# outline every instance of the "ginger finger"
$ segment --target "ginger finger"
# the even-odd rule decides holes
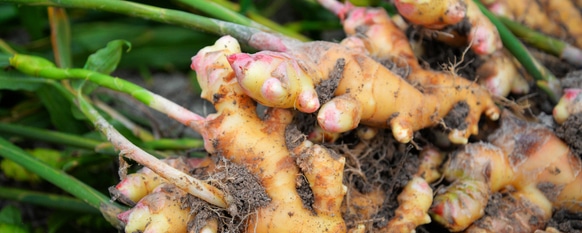
[[[428,28],[435,29],[441,29],[447,26],[455,24],[461,21],[467,13],[466,4],[461,0],[396,0],[394,3],[400,14],[409,21],[414,24],[421,25]]]

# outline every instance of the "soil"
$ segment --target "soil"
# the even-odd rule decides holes
[[[322,104],[327,102],[333,97],[336,90],[338,86],[342,76],[345,64],[345,59],[337,59],[334,69],[329,74],[329,78],[323,81],[316,87],[316,91],[318,95],[319,102]]]
[[[218,218],[220,232],[241,232],[244,228],[243,224],[248,217],[254,216],[254,212],[260,207],[268,205],[271,199],[267,194],[257,177],[248,171],[244,166],[233,163],[219,155],[213,157],[216,162],[215,168],[208,171],[206,167],[194,169],[191,174],[200,179],[207,180],[213,185],[217,186],[233,199],[234,207],[227,210],[216,207],[208,203],[190,195],[184,198],[182,206],[189,207],[196,216],[189,225],[190,232],[199,232],[199,227],[205,225],[199,223],[204,223],[211,218]]]

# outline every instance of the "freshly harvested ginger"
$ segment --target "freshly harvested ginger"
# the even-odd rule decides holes
[[[328,1],[327,6],[337,9],[343,7],[343,22],[344,30],[348,36],[341,44],[349,48],[344,54],[364,53],[377,60],[384,62],[388,61],[409,70],[406,76],[398,76],[371,61],[365,63],[351,55],[343,55],[345,66],[340,86],[349,91],[348,96],[341,99],[331,101],[322,105],[318,117],[320,124],[325,130],[333,130],[353,127],[353,117],[349,117],[344,113],[362,111],[361,118],[362,123],[378,127],[391,127],[396,139],[402,142],[408,142],[412,136],[412,131],[442,123],[443,118],[458,104],[468,104],[467,114],[460,125],[446,125],[450,131],[449,138],[452,142],[461,144],[466,143],[469,136],[478,133],[477,123],[483,112],[492,119],[498,118],[499,111],[485,89],[474,83],[450,73],[440,72],[424,69],[418,62],[405,34],[394,24],[384,9],[355,7],[337,2],[333,5]],[[345,71],[350,56],[356,58],[354,68],[349,73]],[[318,60],[320,66],[327,58],[335,56],[342,56],[328,53]],[[364,104],[350,103],[354,96]],[[364,79],[346,79],[352,76],[361,75]],[[388,102],[390,106],[380,106],[381,100]],[[424,106],[420,107],[406,100],[412,100]],[[342,91],[336,89],[336,95],[348,92]],[[345,124],[331,124],[335,122],[342,122]],[[366,78],[369,74],[372,78]],[[359,104],[362,110],[358,109]]]
[[[272,109],[263,120],[256,113],[256,103],[244,93],[243,89],[238,85],[235,75],[226,58],[241,52],[238,43],[233,37],[225,36],[218,40],[215,45],[204,48],[192,59],[192,67],[198,74],[197,78],[203,89],[202,97],[212,102],[218,113],[209,115],[204,122],[194,127],[203,135],[207,151],[220,154],[231,161],[245,167],[258,178],[271,200],[269,204],[256,210],[256,214],[249,216],[245,228],[250,232],[346,232],[346,227],[340,209],[347,188],[342,184],[345,159],[333,154],[327,149],[303,139],[300,135],[296,135],[298,140],[286,141],[286,127],[291,123],[292,115],[290,111],[283,109]],[[297,191],[297,180],[301,175],[306,178],[313,193],[314,199],[311,210],[305,208]]]
[[[459,39],[464,39],[465,36],[468,43],[476,54],[483,55],[490,54],[498,50],[502,47],[502,43],[496,28],[479,9],[477,5],[471,0],[396,0],[395,5],[399,13],[412,24],[419,25],[426,28],[433,29],[443,29],[444,27],[454,25],[466,19],[471,28],[464,34],[457,35],[453,35]]]
[[[576,88],[569,88],[564,90],[564,94],[560,99],[558,103],[553,110],[553,116],[556,122],[560,124],[564,123],[569,116],[582,112],[582,89]]]
[[[462,150],[455,152],[444,168],[445,178],[452,184],[438,193],[431,208],[431,215],[434,220],[442,224],[452,231],[483,232],[505,232],[511,229],[515,232],[532,232],[538,229],[543,229],[550,218],[554,210],[560,209],[575,212],[582,211],[582,194],[579,189],[582,181],[582,163],[579,157],[573,154],[566,144],[556,137],[551,130],[539,125],[520,120],[505,112],[501,120],[502,126],[489,137],[490,143],[480,143],[468,144]],[[488,203],[493,194],[502,191],[506,194],[502,199],[496,199],[498,203]],[[486,205],[493,205],[498,208],[492,208],[485,214]],[[537,219],[533,223],[530,219]]]
[[[362,45],[389,51],[383,47],[393,48],[410,58],[406,60],[414,69],[414,73],[405,78],[394,73],[368,55],[362,53],[362,49],[347,42],[340,44],[322,41],[294,44],[289,46],[283,52],[263,51],[253,54],[236,54],[229,56],[228,60],[235,72],[237,78],[245,93],[264,105],[283,108],[292,107],[305,112],[314,112],[321,103],[318,115],[318,122],[322,129],[331,132],[344,132],[355,128],[361,123],[372,127],[391,128],[394,136],[400,142],[409,142],[416,130],[440,124],[445,116],[460,102],[468,104],[467,117],[460,127],[452,127],[449,137],[454,143],[466,143],[469,136],[478,132],[477,124],[482,113],[495,120],[499,114],[499,110],[487,92],[479,86],[469,81],[443,73],[422,69],[418,65],[404,37],[384,31],[379,26],[369,30],[380,34],[366,37],[380,41],[385,38],[396,43],[380,47],[377,42],[362,41]],[[344,24],[357,25],[358,21],[374,23],[385,22],[394,28],[392,21],[385,21],[382,14],[387,13],[379,11],[369,14],[361,7],[352,11],[349,7],[345,10],[348,14]],[[332,89],[335,97],[330,99],[326,93],[316,93],[318,86]],[[419,83],[420,89],[412,85]],[[359,44],[356,38],[352,43]]]
[[[455,24],[461,21],[466,15],[466,10],[467,6],[463,0],[395,0],[394,3],[400,14],[412,23],[418,25],[433,29],[441,29],[447,26]]]
[[[125,177],[114,187],[110,188],[110,191],[114,197],[118,198],[123,202],[130,205],[134,205],[145,196],[150,193],[160,185],[168,181],[158,175],[147,167],[144,167],[134,173],[130,174]],[[201,163],[208,163],[205,160],[193,158],[188,159],[179,157],[181,158],[172,158],[161,160],[165,163],[181,171],[186,173],[195,167],[195,164],[199,165]]]

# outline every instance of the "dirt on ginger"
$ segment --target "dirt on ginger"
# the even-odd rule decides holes
[[[552,131],[544,126],[519,119],[506,111],[501,118],[501,127],[489,136],[489,143],[470,143],[462,149],[453,153],[451,158],[444,167],[444,175],[451,184],[438,193],[431,208],[431,215],[434,220],[442,224],[452,231],[481,232],[532,232],[539,229],[544,229],[555,210],[569,211],[576,213],[582,211],[582,194],[579,189],[582,181],[582,163],[579,157],[572,152],[567,145],[554,135]]]
[[[237,41],[231,37],[223,37],[214,45],[201,50],[193,59],[192,68],[197,71],[199,81],[205,90],[204,97],[215,105],[217,113],[208,116],[199,131],[204,137],[207,151],[220,154],[233,162],[244,166],[257,177],[271,199],[269,204],[256,210],[256,213],[247,219],[246,229],[251,232],[346,232],[346,227],[340,211],[340,206],[347,189],[342,183],[344,159],[334,155],[326,148],[311,143],[300,136],[290,141],[286,137],[286,127],[291,123],[292,115],[288,109],[271,109],[263,120],[256,113],[256,103],[246,95],[238,84],[233,71],[227,61],[227,57],[240,51]],[[297,192],[296,181],[299,175],[305,176],[313,193],[313,210],[305,208]]]
[[[435,71],[426,69],[420,65],[406,36],[392,21],[384,9],[378,8],[372,8],[354,7],[348,4],[344,5],[334,1],[333,9],[342,9],[342,22],[348,38],[344,39],[341,44],[357,52],[364,53],[382,63],[392,63],[399,67],[408,70],[407,75],[399,76],[389,71],[392,77],[381,79],[372,79],[360,88],[349,88],[360,86],[358,81],[351,81],[343,87],[350,90],[350,95],[365,103],[363,107],[374,104],[374,108],[381,108],[375,105],[383,100],[389,100],[391,105],[383,107],[381,111],[377,110],[361,115],[362,123],[378,127],[392,127],[395,138],[401,142],[406,142],[410,140],[413,131],[442,123],[443,118],[449,113],[460,103],[468,105],[466,116],[457,125],[447,125],[450,141],[459,144],[465,144],[469,136],[479,133],[477,124],[482,113],[494,120],[498,117],[499,112],[487,90],[472,82],[464,79],[453,73]],[[390,77],[383,74],[379,68],[373,68],[366,63],[361,62],[361,70],[377,70],[373,75]],[[416,102],[424,105],[422,110],[405,99],[423,100]],[[318,115],[324,115],[328,104],[324,104]],[[346,82],[351,72],[343,75],[342,82]],[[389,119],[388,125],[382,124],[381,119]],[[366,71],[354,70],[354,73],[366,74]],[[383,96],[376,95],[377,90],[383,90]],[[331,107],[328,112],[335,112],[336,107]],[[369,98],[367,104],[363,98]],[[431,100],[439,100],[432,104]],[[331,53],[325,57],[332,57]],[[369,85],[369,89],[363,89]],[[417,95],[418,90],[422,92]]]

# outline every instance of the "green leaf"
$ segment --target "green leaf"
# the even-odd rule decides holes
[[[71,35],[70,24],[67,13],[65,8],[53,7],[48,7],[48,15],[51,31],[51,40],[53,48],[53,51],[56,63],[60,68],[73,68],[73,63],[71,51]]]
[[[29,231],[25,228],[21,226],[12,224],[6,224],[0,223],[0,232],[20,233],[28,233]]]
[[[106,218],[111,221],[110,223],[117,227],[120,223],[115,217],[115,216],[123,211],[117,204],[110,202],[110,198],[84,183],[60,170],[55,169],[36,159],[12,143],[0,137],[0,156],[12,160],[27,169],[34,172],[44,179],[57,186],[76,197],[84,201],[95,208],[110,208],[112,209],[111,213],[103,213]]]
[[[74,117],[71,110],[73,106],[71,104],[60,92],[51,86],[47,85],[44,85],[35,92],[39,97],[50,115],[51,121],[58,130],[69,133],[81,133],[87,131],[87,128],[85,124]]]
[[[15,162],[11,160],[2,160],[0,163],[0,167],[5,175],[9,178],[19,181],[26,181],[36,183],[41,180],[39,176],[26,169]],[[61,158],[64,156],[58,151],[50,149],[42,148],[38,148],[28,151],[32,156],[45,163],[49,166],[56,169],[60,169]]]
[[[90,55],[84,67],[86,69],[99,72],[108,75],[112,73],[117,67],[121,59],[122,53],[124,45],[128,47],[128,52],[131,48],[131,43],[125,40],[116,40],[109,42],[105,48],[100,49],[96,52]]]
[[[0,90],[9,90],[16,91],[20,90],[29,91],[35,91],[43,85],[44,81],[37,78],[33,78],[27,75],[25,75],[19,72],[7,71],[0,69]]]
[[[18,181],[22,182],[23,181],[27,181],[32,183],[36,183],[40,181],[40,177],[39,177],[35,174],[27,170],[23,167],[11,160],[5,160],[7,159],[0,161],[0,167],[2,171],[3,174],[8,178]]]
[[[22,222],[21,213],[20,209],[14,206],[10,205],[9,205],[1,209],[0,212],[0,223],[18,225],[20,225],[24,224]]]
[[[90,70],[98,72],[109,75],[111,73],[116,69],[121,59],[123,49],[124,45],[128,47],[127,51],[131,50],[131,43],[127,41],[123,40],[115,40],[108,43],[105,48],[102,48],[97,51],[89,56],[85,64],[84,69]],[[73,80],[72,83],[73,87],[78,90],[82,88],[82,93],[89,94],[99,86],[98,84],[86,82],[85,80]]]
[[[0,68],[4,68],[9,66],[9,59],[12,55],[6,53],[0,52]]]
[[[45,36],[44,30],[48,28],[48,22],[46,14],[46,7],[38,6],[18,6],[18,15],[20,18],[21,23],[27,31],[33,41],[34,40],[39,39]]]
[[[7,5],[0,5],[0,23],[4,23],[4,22],[9,20],[18,16],[17,13],[17,9],[16,5],[10,4],[12,5],[5,4]]]

